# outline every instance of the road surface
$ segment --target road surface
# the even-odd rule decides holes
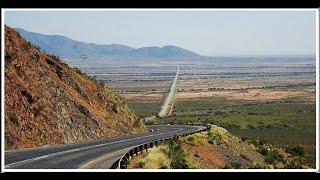
[[[168,94],[163,105],[162,106],[160,112],[158,114],[159,117],[162,117],[170,114],[172,109],[174,98],[176,91],[176,87],[179,71],[179,65],[177,68],[176,75],[173,81],[172,85]]]
[[[203,126],[173,125],[159,125],[155,126],[148,126],[149,129],[154,129],[154,132],[148,132],[143,134],[126,136],[104,140],[99,140],[74,144],[62,145],[51,147],[45,147],[30,149],[7,151],[5,153],[5,169],[64,169],[87,168],[110,168],[130,147],[156,140],[167,138],[176,135],[180,135],[197,131],[206,128]]]

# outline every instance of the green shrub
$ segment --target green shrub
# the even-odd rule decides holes
[[[60,57],[55,55],[46,53],[46,55],[52,59],[57,61],[60,62],[61,62],[61,61]]]
[[[5,51],[5,62],[6,64],[12,61],[13,60],[17,59],[18,57],[18,53],[16,51],[12,51],[8,50],[9,51]]]
[[[305,155],[305,149],[304,151],[303,147],[297,146],[299,147],[286,148],[286,152],[292,154],[294,156],[299,156],[304,157]]]
[[[181,144],[180,140],[174,140],[170,139],[168,143],[169,147],[168,156],[170,157],[171,161],[171,168],[178,169],[185,169],[189,168],[189,167],[185,158],[186,158],[186,154],[182,148],[181,149]]]
[[[96,79],[96,76],[89,76],[83,72],[82,71],[82,70],[76,67],[71,68],[73,69],[73,71],[80,75],[85,77],[87,79],[95,83],[96,84],[98,84],[100,86],[104,86],[104,84]]]
[[[254,163],[248,168],[251,169],[266,169],[267,167],[265,165],[258,163]]]
[[[34,48],[40,51],[40,47],[38,45],[34,45]]]
[[[195,140],[194,136],[188,136],[187,139],[187,141],[192,142],[196,141]]]
[[[301,162],[298,160],[293,160],[291,161],[287,164],[286,164],[285,168],[288,169],[302,169],[303,167],[302,166],[302,162]]]
[[[221,144],[222,138],[220,134],[212,133],[214,132],[211,131],[207,132],[208,139],[208,143],[212,144],[216,143],[217,144]]]
[[[264,156],[268,155],[268,151],[269,152],[267,148],[263,147],[260,149],[260,154]]]
[[[76,67],[73,68],[74,72],[78,73],[80,75],[84,75],[84,74],[81,69],[80,69]]]
[[[269,164],[276,164],[278,162],[284,162],[283,156],[279,154],[276,150],[270,150],[272,151],[268,151],[267,156],[266,154],[265,161]]]

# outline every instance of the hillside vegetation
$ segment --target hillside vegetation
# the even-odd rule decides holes
[[[48,145],[71,143],[117,136],[145,131],[145,128],[136,115],[118,95],[114,93],[107,87],[97,83],[94,78],[85,75],[80,70],[71,68],[66,64],[62,63],[58,57],[42,52],[25,40],[16,32],[12,29],[6,26],[5,29],[5,144],[6,150],[11,149],[27,148]]]
[[[198,133],[167,142],[141,155],[134,157],[129,162],[129,168],[158,169],[195,169],[193,168],[202,169],[266,169],[283,168],[287,169],[296,168],[300,169],[305,168],[309,168],[304,151],[301,148],[283,149],[275,147],[261,140],[253,140],[236,137],[223,128],[212,124],[210,131]]]
[[[308,166],[315,167],[316,155],[316,105],[314,101],[301,102],[301,100],[308,100],[307,96],[298,97],[282,98],[278,100],[264,101],[234,100],[216,96],[206,97],[187,99],[178,98],[175,105],[175,114],[169,117],[162,118],[158,121],[150,122],[146,124],[165,124],[169,123],[173,124],[206,123],[215,124],[224,128],[233,134],[239,137],[253,139],[260,139],[283,149],[302,148],[305,152],[305,156],[308,162]]]

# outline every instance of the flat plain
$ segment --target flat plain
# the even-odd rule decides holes
[[[267,61],[251,63],[234,63],[222,64],[211,63],[188,64],[180,63],[180,73],[178,79],[178,87],[172,115],[145,122],[149,124],[168,124],[208,123],[218,125],[225,128],[233,134],[241,138],[262,139],[282,148],[295,147],[303,147],[311,167],[315,167],[316,131],[316,74],[315,61],[311,60],[297,63],[297,61],[284,63],[275,61],[271,63]],[[177,64],[164,64],[160,65],[123,66],[104,68],[90,68],[90,74],[120,94],[137,113],[143,118],[154,116],[158,113],[175,75]]]

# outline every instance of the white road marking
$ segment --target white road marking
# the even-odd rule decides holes
[[[148,137],[152,137],[152,136],[165,134],[178,132],[178,131],[182,129],[180,129],[170,132],[162,133],[151,135],[141,137],[137,137],[135,138],[122,140],[114,142],[107,143],[101,144],[85,147],[68,150],[54,153],[49,154],[41,156],[28,159],[12,163],[5,165],[5,168],[9,168],[9,167],[25,163],[37,160],[44,159],[50,157],[72,152],[76,152],[78,151],[90,149],[107,145],[115,144],[124,142],[129,141],[140,139]]]

